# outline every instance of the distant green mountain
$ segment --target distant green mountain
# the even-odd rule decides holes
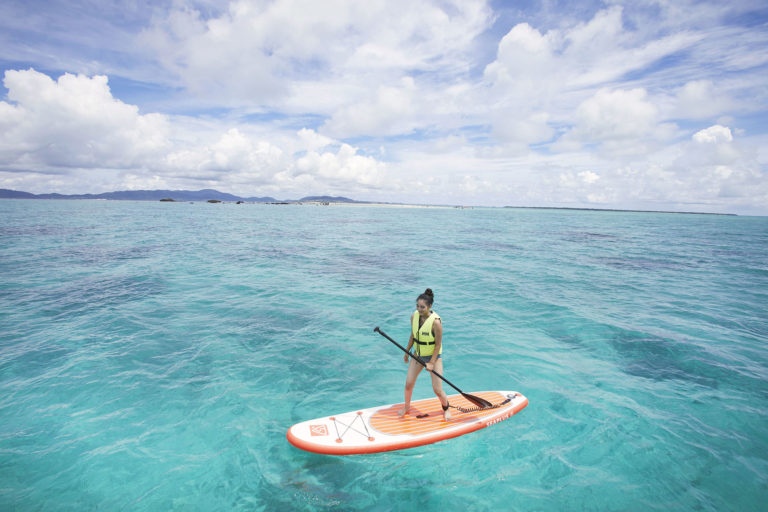
[[[300,199],[299,201],[304,202],[308,202],[312,201],[317,202],[325,202],[348,203],[355,203],[360,202],[355,200],[340,196],[308,196]]]
[[[247,202],[279,202],[274,197],[242,197],[212,189],[206,189],[197,191],[179,190],[143,190],[119,191],[96,194],[79,194],[67,195],[55,193],[41,194],[34,194],[22,191],[0,189],[0,198],[31,199],[99,199],[122,200],[160,201],[162,199],[172,199],[176,201],[203,201],[214,200],[230,202],[242,201]],[[359,201],[340,196],[308,196],[297,200],[282,200],[282,202],[311,202],[359,203]]]
[[[162,199],[172,199],[176,201],[200,201],[215,200],[232,202],[236,201],[255,202],[276,202],[274,197],[241,197],[211,189],[195,191],[179,190],[149,190],[119,191],[96,194],[79,194],[67,195],[54,193],[46,194],[32,194],[27,192],[4,189],[0,189],[0,198],[31,199],[96,199],[127,200],[158,201]]]
[[[243,197],[221,192],[213,189],[206,189],[197,191],[181,190],[145,190],[117,191],[98,194],[77,194],[67,195],[55,193],[39,194],[34,194],[22,191],[0,189],[0,198],[29,199],[98,199],[121,200],[158,201],[162,199],[171,199],[175,201],[206,201],[213,200],[231,202],[239,201],[264,203],[273,202],[279,201],[272,197]],[[318,202],[357,203],[361,202],[346,197],[338,196],[307,196],[297,200],[280,200],[280,202]]]
[[[26,199],[33,199],[38,197],[33,194],[26,192],[4,189],[0,189],[0,198]]]

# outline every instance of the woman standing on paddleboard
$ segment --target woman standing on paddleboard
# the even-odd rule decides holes
[[[420,357],[429,372],[436,371],[440,374],[443,373],[442,350],[442,323],[439,315],[431,309],[434,299],[434,295],[431,289],[427,288],[417,299],[417,310],[411,315],[411,333],[407,347],[408,352],[415,345],[414,354]],[[423,366],[414,358],[410,358],[407,353],[404,357],[405,364],[409,364],[404,393],[405,401],[403,408],[398,413],[401,417],[407,414],[416,380]],[[450,418],[448,397],[443,390],[441,380],[432,373],[432,384],[434,392],[439,399],[443,409],[444,418],[447,422]]]

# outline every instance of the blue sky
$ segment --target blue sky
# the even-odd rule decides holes
[[[0,188],[42,192],[76,193],[134,189],[216,189],[241,195],[292,198],[318,194],[343,195],[363,200],[436,204],[549,206],[728,212],[768,216],[768,8],[761,1],[719,2],[655,1],[615,2],[355,1],[98,1],[20,2],[6,0],[0,26]]]

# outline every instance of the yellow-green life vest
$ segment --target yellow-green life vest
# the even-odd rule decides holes
[[[435,346],[435,337],[432,330],[435,320],[440,319],[439,315],[432,310],[429,316],[419,328],[419,320],[420,316],[417,310],[412,317],[412,331],[415,347],[415,353],[420,356],[424,357],[433,355]],[[442,354],[442,344],[439,353]]]

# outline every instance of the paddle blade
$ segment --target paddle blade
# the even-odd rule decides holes
[[[462,393],[462,396],[469,401],[482,408],[488,408],[493,407],[493,404],[486,400],[482,398],[466,393]]]

